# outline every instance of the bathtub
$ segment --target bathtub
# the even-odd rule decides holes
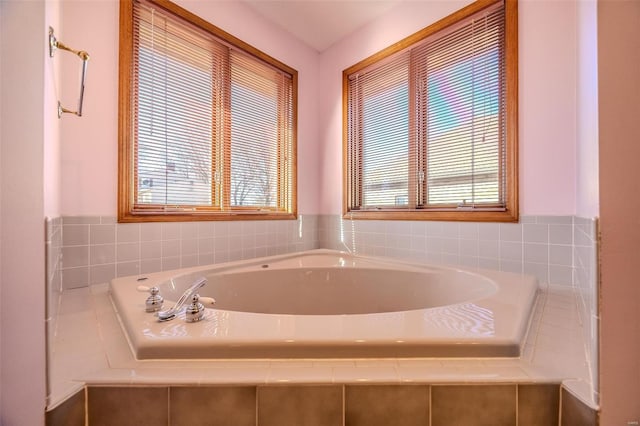
[[[292,254],[114,279],[110,286],[111,297],[136,359],[285,358],[479,357],[518,357],[528,326],[538,287],[535,278],[524,275],[492,271],[475,271],[405,262],[396,260],[358,256],[336,251],[322,249]],[[193,323],[184,322],[184,314],[169,322],[159,322],[154,314],[145,312],[145,294],[136,290],[140,284],[159,287],[167,309],[198,277],[205,277],[208,282],[198,293],[216,298],[216,307],[206,310],[203,320]]]

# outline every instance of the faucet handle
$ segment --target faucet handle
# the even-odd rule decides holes
[[[196,322],[201,320],[204,316],[205,306],[199,302],[200,298],[199,294],[194,294],[191,299],[191,304],[186,307],[185,314],[185,318],[186,322]]]
[[[199,298],[199,302],[203,304],[205,308],[213,308],[216,302],[215,298],[209,297],[200,296]]]
[[[156,312],[161,310],[164,301],[163,297],[159,293],[158,287],[149,287],[140,285],[136,289],[141,292],[149,292],[150,296],[146,299],[145,304],[145,312]]]

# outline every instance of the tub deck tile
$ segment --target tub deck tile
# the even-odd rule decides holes
[[[84,383],[91,385],[140,385],[146,382],[171,384],[180,383],[197,385],[226,384],[276,385],[271,379],[295,372],[297,385],[304,380],[303,372],[308,372],[307,378],[314,383],[343,384],[374,383],[379,384],[464,383],[473,375],[479,381],[502,383],[507,380],[517,383],[559,383],[567,377],[565,372],[552,365],[581,365],[579,359],[561,359],[562,354],[548,347],[535,345],[538,335],[535,322],[524,346],[529,349],[522,358],[484,359],[403,358],[399,359],[281,359],[277,360],[243,359],[191,360],[187,361],[171,360],[136,360],[131,351],[113,309],[106,285],[90,286],[91,301],[83,306],[87,313],[92,312],[97,320],[76,323],[83,331],[73,332],[78,336],[98,336],[100,342],[97,346],[103,353],[101,362],[86,355],[99,352],[93,344],[72,353],[56,352],[52,360],[52,393],[48,400],[49,406],[55,406]],[[544,319],[544,303],[534,313],[534,321]],[[554,298],[553,288],[543,289],[543,301]],[[570,303],[571,299],[561,296],[556,304]],[[63,367],[68,364],[71,359],[74,368]],[[68,290],[63,293],[63,298],[72,292]],[[144,370],[153,370],[153,375],[147,374]],[[566,339],[567,344],[577,343]]]

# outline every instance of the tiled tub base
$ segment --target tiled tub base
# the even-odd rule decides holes
[[[88,386],[47,414],[47,426],[158,425],[301,426],[449,426],[453,425],[522,426],[594,426],[598,424],[597,412],[584,405],[558,384],[482,384],[454,385],[446,384],[376,385],[329,385],[191,386]]]

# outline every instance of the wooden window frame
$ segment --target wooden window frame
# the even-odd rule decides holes
[[[230,207],[230,155],[225,155],[221,185],[214,185],[214,178],[212,174],[212,196],[224,209],[212,205],[172,211],[163,205],[146,205],[136,204],[137,182],[134,167],[134,143],[135,137],[133,94],[133,65],[134,45],[133,28],[134,0],[120,0],[119,67],[118,194],[118,222],[162,222],[185,221],[234,220],[284,220],[297,218],[297,89],[298,76],[296,70],[257,49],[170,1],[166,0],[145,0],[154,6],[203,30],[230,46],[263,62],[291,76],[292,84],[290,96],[292,100],[291,109],[291,144],[278,142],[279,161],[276,196],[278,200],[287,197],[288,204],[285,208],[278,202],[278,207],[271,209],[260,209],[238,206]],[[225,132],[227,136],[219,143],[211,143],[229,152],[230,143],[229,132]],[[219,157],[220,149],[212,149],[212,168],[221,163]],[[224,100],[226,114],[230,113],[230,100],[227,95]],[[281,171],[282,162],[286,162],[288,179]],[[282,121],[281,113],[277,122]],[[290,184],[286,185],[286,180],[290,180]]]
[[[505,16],[505,44],[504,48],[505,70],[504,92],[506,109],[505,113],[506,127],[505,135],[506,143],[500,145],[505,147],[505,171],[501,168],[499,173],[506,173],[506,188],[505,207],[503,211],[478,210],[443,210],[433,209],[417,210],[399,209],[359,210],[350,208],[353,203],[352,198],[362,197],[362,190],[349,188],[349,164],[355,161],[349,146],[350,123],[349,118],[349,76],[361,70],[381,62],[393,55],[406,49],[441,31],[452,27],[469,17],[502,1],[503,0],[479,0],[446,17],[348,68],[343,73],[343,219],[394,220],[430,220],[453,221],[502,222],[515,222],[519,221],[518,173],[518,51],[517,0],[504,0]],[[426,161],[426,154],[410,149],[409,156],[410,161]],[[353,185],[361,185],[361,172],[358,172]],[[410,113],[409,119],[411,123],[414,117]],[[409,173],[409,180],[413,178],[413,173]]]

